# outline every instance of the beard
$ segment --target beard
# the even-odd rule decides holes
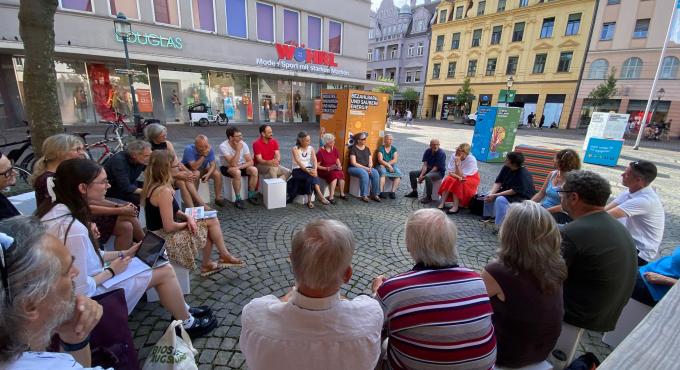
[[[43,334],[39,334],[41,337],[36,340],[35,343],[40,343],[42,349],[50,344],[52,336],[57,328],[68,321],[74,316],[76,300],[75,287],[75,283],[73,283],[71,293],[68,298],[56,303],[54,307],[51,319],[45,323]]]

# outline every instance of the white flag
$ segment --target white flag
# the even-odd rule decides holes
[[[680,44],[680,0],[677,0],[675,6],[676,8],[674,12],[674,16],[672,20],[672,24],[671,29],[670,36],[669,40],[678,44]]]

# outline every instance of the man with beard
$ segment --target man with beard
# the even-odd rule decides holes
[[[101,318],[102,310],[100,305],[87,297],[75,295],[73,279],[79,272],[73,265],[73,258],[59,240],[48,234],[36,218],[29,217],[14,217],[0,222],[0,244],[2,255],[0,270],[2,283],[0,289],[0,368],[12,370],[48,369],[81,369],[90,367],[89,334]],[[53,335],[57,333],[63,353],[43,353]]]

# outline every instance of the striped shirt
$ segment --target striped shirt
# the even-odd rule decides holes
[[[388,362],[391,369],[445,369],[449,370],[462,369],[493,369],[496,357],[496,342],[491,317],[493,312],[485,286],[479,274],[469,269],[454,266],[432,269],[418,264],[413,270],[396,276],[384,282],[378,290],[377,296],[385,315],[385,326],[389,335],[388,350]]]

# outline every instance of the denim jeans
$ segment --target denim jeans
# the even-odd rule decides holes
[[[360,196],[369,196],[369,182],[370,184],[370,194],[375,195],[379,194],[380,190],[380,176],[378,172],[375,168],[371,168],[370,176],[366,170],[356,167],[349,167],[348,170],[350,176],[358,177],[360,181]]]
[[[502,196],[499,196],[495,198],[493,202],[484,202],[483,216],[488,217],[495,217],[495,225],[501,225],[509,207],[510,203],[506,197]]]

